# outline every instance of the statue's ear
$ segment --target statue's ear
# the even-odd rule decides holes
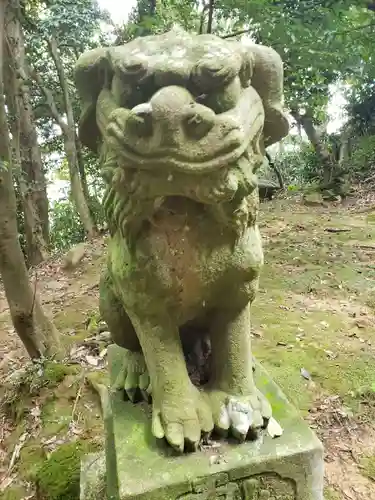
[[[276,51],[269,47],[256,44],[250,44],[246,48],[251,58],[252,69],[251,80],[251,84],[259,94],[263,102],[265,113],[264,136],[264,141],[266,147],[280,140],[288,134],[289,130],[289,122],[283,108],[283,63],[281,58]]]
[[[98,48],[86,52],[81,55],[76,63],[74,75],[76,86],[81,102],[81,114],[79,122],[79,137],[82,143],[90,149],[96,152],[100,141],[100,133],[96,121],[96,105],[97,99],[102,89],[110,86],[113,76],[113,70],[111,66],[109,48]]]

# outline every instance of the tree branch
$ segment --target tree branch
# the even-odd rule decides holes
[[[276,164],[273,161],[271,157],[267,151],[265,155],[268,161],[270,168],[272,168],[274,171],[277,177],[279,184],[281,190],[284,190],[285,187],[282,175]]]
[[[53,117],[63,131],[66,131],[67,124],[63,121],[61,116],[58,110],[53,94],[49,88],[45,87],[42,77],[32,68],[30,68],[30,75],[33,80],[37,83],[45,98],[48,106]]]
[[[354,31],[358,31],[364,29],[372,27],[375,27],[375,21],[372,21],[372,22],[362,25],[354,27],[353,27],[350,29],[345,30],[341,31],[336,31],[332,33],[338,35],[339,35],[351,33]]]
[[[341,35],[350,33],[354,31],[358,31],[364,29],[372,27],[375,27],[375,21],[372,21],[372,22],[362,25],[354,27],[350,29],[341,31],[338,30],[336,31],[330,33],[336,35]],[[231,38],[245,34],[251,33],[253,32],[253,28],[247,28],[249,29],[244,29],[236,32],[221,36],[222,39],[226,39]],[[304,46],[311,45],[311,41],[309,41],[305,43],[300,42],[299,46]],[[273,43],[273,46],[278,45],[282,45],[277,43]]]
[[[253,32],[253,30],[252,28],[248,28],[248,29],[241,30],[233,33],[222,36],[221,37],[222,39],[226,39],[238,36],[245,34],[247,34]]]
[[[73,109],[71,100],[69,92],[69,87],[64,69],[63,63],[60,56],[58,43],[55,37],[51,35],[51,38],[47,41],[51,56],[54,62],[61,88],[63,92],[65,106],[65,110],[67,117],[67,128],[65,128],[65,132],[69,132],[69,130],[75,130],[75,125],[73,113]]]
[[[209,4],[204,4],[203,7],[200,18],[199,34],[203,34],[204,24],[205,20],[205,16],[209,6],[207,5]]]

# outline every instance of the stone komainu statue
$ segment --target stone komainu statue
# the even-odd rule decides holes
[[[202,435],[214,430],[229,432],[240,440],[256,435],[257,430],[266,426],[271,414],[270,405],[254,385],[250,336],[250,305],[255,295],[263,259],[261,240],[257,225],[258,197],[256,171],[263,161],[265,148],[288,134],[288,121],[282,110],[283,65],[280,57],[270,48],[224,40],[212,35],[194,35],[175,30],[166,34],[135,39],[124,46],[91,50],[78,59],[75,75],[78,91],[82,101],[80,137],[84,144],[100,155],[106,189],[103,201],[110,231],[107,267],[100,284],[100,308],[115,343],[124,348],[123,369],[116,385],[123,388],[132,400],[140,394],[152,396],[152,432],[158,438],[164,438],[177,450],[196,449]],[[184,353],[198,338],[208,335],[210,343],[210,369],[207,383],[197,388],[190,380]]]

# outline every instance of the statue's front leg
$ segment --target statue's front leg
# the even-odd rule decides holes
[[[131,314],[131,318],[141,345],[145,358],[151,381],[153,405],[152,426],[152,431],[155,437],[160,439],[165,438],[173,448],[181,452],[185,449],[195,450],[200,442],[202,433],[210,433],[213,428],[212,414],[207,401],[203,398],[204,394],[194,387],[189,378],[180,340],[179,330],[176,325],[172,323],[168,317],[149,317]]]
[[[211,330],[212,365],[212,375],[207,390],[211,405],[216,430],[221,433],[231,432],[237,439],[242,440],[253,437],[258,429],[266,427],[272,411],[269,403],[256,387],[253,378],[253,362],[250,337],[250,303],[244,307],[240,308],[227,309],[219,311],[212,323]]]

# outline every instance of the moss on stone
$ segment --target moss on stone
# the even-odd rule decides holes
[[[53,398],[44,405],[42,411],[41,417],[43,425],[43,436],[48,437],[58,434],[67,429],[71,420],[72,412],[72,405],[73,403],[65,399],[55,399]]]
[[[373,481],[375,481],[375,457],[374,455],[372,456],[368,456],[363,458],[360,463],[362,474],[367,477]]]
[[[90,312],[88,315],[86,322],[87,327],[86,327],[89,334],[94,334],[98,332],[99,323],[101,318],[100,313],[98,309],[95,310]]]
[[[48,386],[53,387],[57,386],[65,377],[67,375],[71,373],[73,368],[69,366],[57,363],[51,362],[47,362],[45,366],[44,373],[44,378]]]
[[[82,326],[81,327],[74,330],[74,334],[70,335],[62,335],[62,342],[68,350],[70,346],[74,346],[81,343],[88,337],[88,333],[86,329]]]
[[[14,421],[19,422],[23,417],[29,406],[32,399],[39,395],[44,388],[52,389],[58,386],[68,374],[76,372],[78,368],[51,361],[47,361],[41,364],[28,363],[25,367],[11,374],[6,380],[2,388],[1,403],[2,409],[6,415]]]
[[[80,487],[80,469],[81,459],[84,454],[95,451],[99,445],[91,443],[83,441],[75,441],[61,446],[55,451],[51,455],[43,464],[36,473],[35,479],[38,495],[39,500],[78,500]]]

